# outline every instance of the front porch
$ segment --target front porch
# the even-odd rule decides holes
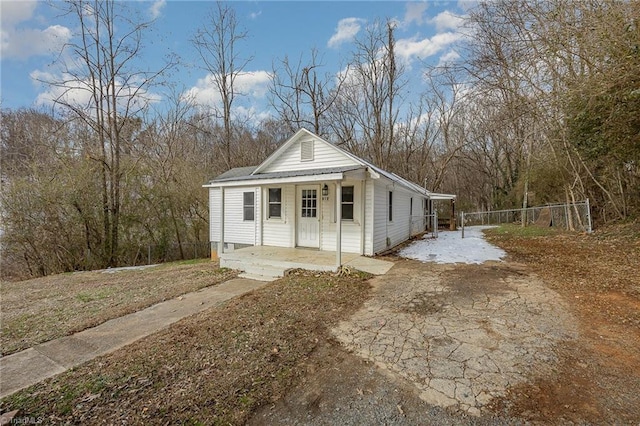
[[[302,269],[318,271],[336,271],[336,251],[323,251],[315,249],[275,247],[271,246],[252,246],[220,254],[220,266],[243,271],[242,277],[270,281],[283,276],[288,269]],[[367,257],[352,253],[342,253],[342,265],[376,275],[383,275],[393,266],[392,262]]]

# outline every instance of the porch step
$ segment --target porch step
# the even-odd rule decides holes
[[[244,278],[250,279],[258,281],[270,282],[275,280],[279,278],[280,277],[267,277],[262,275],[258,275],[245,273],[242,273],[238,275],[239,277]]]
[[[270,265],[266,265],[258,260],[254,262],[249,261],[248,263],[246,259],[241,260],[222,257],[220,261],[220,266],[243,271],[244,274],[240,275],[242,277],[266,281],[272,281],[284,276],[284,274],[287,268]]]
[[[284,271],[297,268],[316,271],[320,271],[335,272],[336,268],[334,264],[328,265],[314,263],[269,259],[254,260],[247,257],[242,257],[236,258],[233,253],[221,255],[220,266],[235,269],[242,270],[246,267],[253,264],[259,264],[262,266],[281,270],[283,272],[278,276],[283,276]],[[262,262],[268,262],[268,265],[261,263]]]

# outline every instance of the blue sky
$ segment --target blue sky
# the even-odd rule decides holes
[[[461,40],[460,26],[469,2],[437,2],[363,1],[341,2],[317,1],[232,1],[239,23],[248,32],[248,39],[239,45],[242,56],[254,58],[247,66],[241,82],[244,96],[235,105],[241,112],[263,118],[271,113],[267,100],[267,88],[273,62],[287,55],[293,62],[313,48],[318,49],[327,73],[336,74],[343,68],[353,50],[353,40],[377,19],[394,19],[398,23],[396,52],[412,76],[411,85],[421,85],[420,73],[426,62],[432,65],[457,57],[456,43]],[[50,87],[37,82],[34,78],[55,78],[61,74],[59,51],[65,42],[77,40],[77,23],[59,13],[54,2],[0,0],[1,30],[0,68],[1,74],[0,100],[2,108],[47,107],[55,94]],[[181,93],[190,93],[199,104],[215,104],[216,94],[205,71],[199,67],[198,56],[190,41],[197,29],[206,24],[205,18],[214,5],[203,1],[170,1],[126,1],[127,6],[138,12],[145,19],[156,18],[155,23],[145,42],[145,47],[139,56],[142,66],[159,67],[165,55],[171,52],[179,55],[179,66],[166,79]],[[160,105],[166,97],[161,88],[154,88],[151,98]],[[422,91],[421,87],[414,87],[412,91]]]

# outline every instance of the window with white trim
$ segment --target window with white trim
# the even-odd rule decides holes
[[[255,196],[255,192],[243,192],[243,221],[253,221],[255,216],[255,202],[254,204]]]
[[[268,188],[268,218],[282,218],[282,188]]]
[[[354,186],[343,186],[341,196],[341,220],[354,220]]]

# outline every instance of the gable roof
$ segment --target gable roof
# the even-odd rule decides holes
[[[236,178],[247,176],[251,175],[258,166],[249,166],[245,167],[241,167],[233,168],[215,177],[212,181],[229,180]]]
[[[362,160],[357,157],[352,155],[341,149],[317,135],[304,128],[301,128],[281,145],[266,159],[256,168],[252,174],[257,174],[261,173],[270,165],[283,154],[294,144],[304,136],[309,136],[322,143],[339,153],[354,161],[361,166],[367,166]]]
[[[440,196],[455,199],[455,195],[441,194],[435,194],[418,185],[403,178],[394,173],[386,171],[359,157],[327,141],[315,134],[304,128],[302,128],[282,144],[258,166],[241,167],[232,169],[218,176],[208,183],[209,185],[217,183],[237,181],[244,181],[256,179],[273,179],[303,176],[310,176],[345,172],[359,169],[360,168],[366,168],[376,177],[382,176],[389,180],[402,186],[411,191],[419,193],[427,197]],[[310,136],[355,162],[358,165],[316,169],[299,170],[282,172],[262,172],[303,136]]]

